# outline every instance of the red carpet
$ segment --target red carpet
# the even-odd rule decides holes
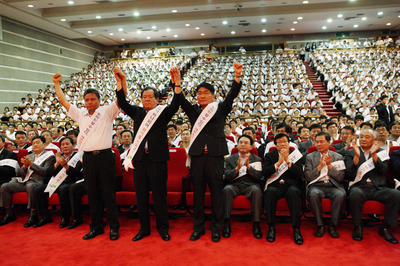
[[[338,265],[342,264],[351,265],[399,265],[400,257],[400,245],[391,245],[378,235],[379,224],[369,228],[364,228],[364,240],[360,242],[353,241],[351,237],[353,226],[351,221],[341,221],[338,230],[340,234],[340,239],[333,239],[326,233],[321,239],[313,236],[316,226],[314,220],[303,218],[301,229],[305,244],[298,246],[293,243],[291,224],[276,224],[277,235],[275,243],[268,243],[265,238],[267,229],[266,220],[262,220],[263,239],[257,240],[251,234],[252,222],[242,223],[232,219],[232,236],[228,239],[223,239],[218,243],[212,243],[209,229],[200,240],[193,242],[188,240],[192,231],[193,217],[189,215],[170,221],[170,228],[171,240],[167,242],[162,241],[155,228],[155,219],[152,215],[152,235],[138,242],[131,242],[132,237],[137,233],[139,226],[139,219],[130,219],[125,215],[120,215],[120,239],[114,242],[109,240],[109,228],[106,226],[106,233],[88,241],[82,240],[82,236],[88,232],[90,217],[84,216],[86,223],[72,230],[58,228],[60,220],[57,214],[53,214],[54,222],[39,228],[22,228],[28,217],[28,213],[17,213],[17,221],[0,228],[0,237],[2,244],[0,250],[1,266],[22,264],[37,265],[185,265],[224,265],[233,263],[239,265]],[[400,240],[400,228],[393,228],[393,233]],[[209,223],[205,226],[208,230]]]

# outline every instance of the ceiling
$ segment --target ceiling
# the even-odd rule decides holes
[[[74,0],[72,5],[66,0],[28,1],[23,0],[0,0],[0,15],[71,39],[86,38],[107,46],[134,43],[185,40],[292,34],[378,30],[400,30],[400,0],[274,0],[254,1],[246,0],[238,1],[216,0],[142,0],[131,1],[125,0],[94,1],[90,0]]]

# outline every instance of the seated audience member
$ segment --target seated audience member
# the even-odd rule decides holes
[[[333,122],[329,122],[327,125],[327,129],[329,134],[330,134],[331,138],[332,141],[337,140],[339,139],[339,135],[338,128],[337,124]]]
[[[394,141],[398,143],[397,145],[400,145],[400,138],[399,140],[400,134],[400,122],[396,121],[392,123],[391,122],[390,129],[390,133],[391,135],[387,138],[390,140]]]
[[[32,141],[33,137],[37,135],[37,132],[34,130],[30,130],[28,131],[27,132],[27,141],[32,143]]]
[[[185,148],[187,154],[188,151],[187,149],[189,146],[191,137],[191,133],[189,129],[183,129],[181,134],[181,138],[182,142],[180,143],[179,147],[184,148]]]
[[[52,142],[59,142],[62,136],[62,130],[57,127],[52,127],[50,130],[52,134]]]
[[[303,126],[298,129],[298,135],[299,135],[298,139],[294,141],[294,145],[295,143],[298,147],[299,146],[301,142],[309,140],[310,136],[310,131],[308,127]]]
[[[253,139],[253,144],[251,145],[257,149],[261,146],[260,145],[257,141],[256,143],[256,131],[253,127],[249,126],[247,127],[246,127],[242,130],[242,134],[244,135],[248,135],[249,136]]]
[[[58,186],[54,192],[58,194],[60,205],[60,214],[62,218],[59,227],[64,228],[68,226],[70,222],[71,210],[69,191],[70,185],[81,179],[82,179],[82,164],[79,159],[80,158],[73,160],[69,166],[70,161],[78,153],[73,151],[73,141],[70,137],[65,137],[60,140],[60,144],[62,153],[56,153],[56,161],[54,165],[54,169],[53,176],[55,180],[62,177],[61,175],[66,174],[65,179]],[[40,185],[34,188],[34,194],[37,206],[38,215],[43,217],[32,227],[40,227],[53,221],[49,211],[47,198],[49,197],[49,193],[45,191],[48,186],[47,182]],[[53,181],[51,178],[49,182]]]
[[[28,144],[27,143],[28,139],[27,138],[27,134],[23,131],[17,131],[15,135],[15,148],[18,149],[27,149],[32,145]]]
[[[285,134],[289,137],[292,131],[291,127],[288,125],[284,123],[279,123],[275,128],[276,134]],[[272,141],[267,144],[265,149],[264,156],[269,152],[270,148],[275,147],[276,147],[275,142],[276,141]],[[291,141],[289,143],[290,148],[296,149],[298,148],[296,144]]]
[[[335,144],[331,145],[335,148],[336,152],[343,156],[345,155],[345,153],[351,146],[355,131],[353,130],[355,129],[349,126],[345,126],[341,129],[340,134],[340,140],[342,140],[342,142]]]
[[[346,199],[346,193],[343,186],[345,167],[342,155],[329,150],[329,146],[331,139],[330,134],[323,132],[321,132],[316,135],[316,145],[317,151],[307,155],[304,175],[307,182],[307,195],[312,212],[316,220],[318,228],[315,233],[315,237],[323,237],[325,230],[324,221],[322,213],[322,199],[325,198],[331,199],[331,204],[332,208],[331,215],[331,220],[328,229],[329,235],[333,238],[338,238],[339,234],[336,229],[340,215],[343,211],[344,204]]]
[[[251,201],[253,218],[253,231],[254,237],[258,239],[262,238],[262,233],[260,227],[260,222],[262,211],[262,191],[259,183],[262,176],[262,167],[261,158],[255,155],[250,153],[253,143],[253,139],[247,135],[241,135],[238,140],[238,152],[226,158],[225,173],[224,178],[227,183],[223,189],[222,194],[224,210],[224,225],[222,235],[225,239],[231,236],[230,214],[234,198],[239,195],[244,195]]]
[[[388,188],[385,175],[388,165],[388,158],[387,152],[380,148],[381,144],[377,142],[378,133],[371,129],[363,129],[360,133],[360,148],[355,140],[353,142],[353,149],[348,150],[345,155],[345,160],[347,177],[350,181],[349,186],[349,206],[355,227],[352,236],[354,240],[359,241],[363,240],[362,211],[365,201],[370,200],[376,200],[385,204],[385,210],[384,221],[379,230],[379,234],[387,241],[393,244],[397,244],[398,240],[394,237],[390,231],[390,226],[397,226],[397,221],[400,202],[400,191],[394,189]]]
[[[381,120],[377,120],[374,125],[374,130],[378,133],[378,137],[377,140],[380,144],[381,145],[380,148],[386,150],[389,155],[389,153],[390,147],[394,146],[398,146],[398,143],[389,139],[388,140],[389,134],[389,127],[385,122]]]
[[[120,133],[121,145],[120,145],[116,148],[118,149],[120,153],[121,161],[123,164],[123,160],[126,158],[128,150],[129,150],[133,141],[133,133],[129,130],[125,130]]]
[[[77,136],[78,138],[79,133],[75,130],[71,130],[73,129],[69,130],[66,132],[66,136],[71,138],[73,141],[74,149],[78,149]]]
[[[312,146],[316,146],[315,143],[315,135],[322,131],[322,129],[320,125],[316,124],[312,124],[309,128],[310,132],[310,139],[304,142],[300,143],[299,147],[299,151],[303,154],[304,158],[306,157],[308,150],[308,148]]]
[[[18,168],[18,159],[16,154],[15,153],[4,148],[5,138],[5,137],[1,132],[0,135],[0,186],[4,183],[6,183],[10,181],[12,177],[14,177]],[[0,207],[2,206],[2,202],[1,191],[0,194]]]
[[[294,242],[299,245],[303,244],[303,239],[301,235],[300,228],[301,196],[301,183],[303,172],[301,161],[302,156],[298,150],[294,150],[289,149],[289,138],[285,133],[280,133],[275,136],[274,141],[277,149],[270,152],[265,155],[262,174],[267,179],[264,191],[264,200],[266,211],[267,223],[269,227],[267,235],[267,242],[275,242],[275,226],[276,206],[278,199],[285,198],[288,204],[293,228]],[[298,155],[294,159],[290,158],[293,153]]]
[[[119,137],[121,137],[120,133],[125,130],[127,129],[125,125],[121,123],[116,126],[116,131],[113,137],[113,138],[112,142],[113,140],[114,147],[118,147],[121,143],[121,138]]]
[[[1,192],[3,200],[3,205],[5,208],[6,214],[0,224],[0,226],[5,225],[16,220],[11,207],[12,203],[12,194],[16,192],[27,192],[28,196],[28,209],[31,209],[31,213],[29,219],[24,225],[24,227],[29,227],[34,225],[38,220],[38,216],[33,191],[35,187],[41,185],[46,178],[52,173],[55,160],[53,152],[49,151],[45,151],[45,147],[44,144],[46,140],[43,136],[34,136],[32,143],[32,153],[21,159],[23,166],[19,168],[17,174],[18,178],[13,178],[10,182],[2,184],[1,188]]]
[[[177,134],[177,126],[173,124],[169,124],[167,127],[167,132],[169,147],[176,147],[180,146],[178,145],[181,139],[182,138],[178,135]]]
[[[50,149],[54,149],[58,151],[56,152],[61,152],[60,148],[54,144],[52,142],[52,135],[51,131],[47,130],[43,130],[40,135],[44,137],[45,139],[45,144],[44,142],[45,148],[46,150]]]

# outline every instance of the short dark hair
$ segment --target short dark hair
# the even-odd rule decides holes
[[[52,138],[52,132],[49,130],[43,130],[40,135],[41,135],[45,132],[48,132]],[[32,140],[33,140],[33,139],[32,138]]]
[[[275,130],[277,130],[284,127],[285,128],[285,132],[289,134],[291,134],[292,130],[292,128],[288,125],[285,123],[279,123],[275,128]]]
[[[389,131],[389,127],[386,123],[385,121],[381,120],[377,120],[374,125],[374,130],[375,130],[379,127],[385,127],[387,131]]]
[[[361,128],[366,125],[370,127],[372,130],[373,126],[370,122],[363,122],[362,124],[361,122],[360,128]]]
[[[248,138],[250,140],[250,144],[253,145],[254,141],[249,135],[245,134],[241,135],[238,139],[238,144],[240,140],[240,139],[244,137]]]
[[[128,132],[132,135],[131,136],[133,140],[133,135],[132,131],[131,131],[127,129],[126,129],[122,131],[120,135],[122,136],[124,133]]]
[[[66,136],[62,138],[61,138],[59,142],[59,143],[61,147],[62,142],[65,140],[69,140],[72,145],[74,145],[74,142],[72,138],[67,136]]]
[[[167,125],[167,130],[172,127],[176,130],[177,130],[177,129],[176,125],[172,124],[168,124],[170,125]]]
[[[214,86],[209,83],[205,82],[203,82],[199,84],[196,88],[196,92],[198,92],[198,90],[202,87],[206,88],[207,89],[213,94],[214,94],[215,90]]]
[[[393,126],[396,125],[400,125],[400,122],[399,121],[395,121],[390,124],[390,128],[391,130]]]
[[[305,126],[301,126],[298,130],[298,135],[300,135],[302,130],[305,129],[309,129],[309,128]]]
[[[355,131],[353,127],[349,126],[345,126],[341,129],[341,133],[344,129],[349,130],[352,132],[353,135],[355,132]]]
[[[152,90],[154,94],[154,96],[157,100],[158,99],[160,98],[159,91],[156,89],[152,87],[148,86],[144,88],[141,92],[141,98],[143,98],[143,93],[147,90]]]
[[[283,137],[287,138],[287,139],[290,144],[290,140],[288,136],[289,135],[283,134],[285,133],[281,133],[277,134],[274,138],[274,143],[276,146],[276,141],[281,138]]]
[[[243,132],[249,130],[253,133],[251,134],[255,134],[256,133],[254,128],[249,126],[245,128],[241,131]]]
[[[79,133],[75,130],[71,130],[73,129],[69,130],[66,132],[66,136],[67,136],[72,134],[76,136],[74,137],[78,137]]]
[[[43,143],[47,142],[46,141],[45,137],[37,135],[32,138],[32,142],[36,139],[40,139],[42,142]]]
[[[100,94],[98,90],[91,88],[87,89],[86,89],[83,96],[85,98],[86,95],[90,93],[91,93],[95,94],[98,99],[100,99]]]
[[[316,138],[319,136],[325,136],[326,141],[330,142],[331,141],[331,137],[329,133],[325,132],[320,131],[322,132],[317,133],[315,137]]]
[[[364,116],[360,115],[356,115],[355,118],[357,121],[359,119],[364,121]]]
[[[382,95],[380,98],[381,101],[385,99],[385,98],[389,98],[388,97],[387,95]]]
[[[227,126],[229,126],[231,129],[231,125],[227,123],[226,124],[225,122],[224,127]]]
[[[26,133],[23,131],[17,131],[15,134],[15,136],[20,135],[25,135],[26,137]]]
[[[125,130],[126,128],[125,124],[119,124],[115,127],[118,128],[120,126],[122,126]]]
[[[334,122],[330,122],[327,124],[327,128],[329,128],[329,126],[334,125],[337,127],[337,124]]]
[[[321,125],[317,124],[312,124],[311,126],[310,124],[309,130],[311,131],[316,128],[319,128],[322,132],[322,128]]]

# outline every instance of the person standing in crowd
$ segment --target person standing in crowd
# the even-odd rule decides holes
[[[382,95],[380,99],[381,100],[381,104],[377,104],[376,107],[377,112],[379,117],[379,120],[383,120],[387,125],[388,127],[395,121],[394,117],[394,113],[393,109],[390,105],[389,103],[389,99],[387,95]]]

